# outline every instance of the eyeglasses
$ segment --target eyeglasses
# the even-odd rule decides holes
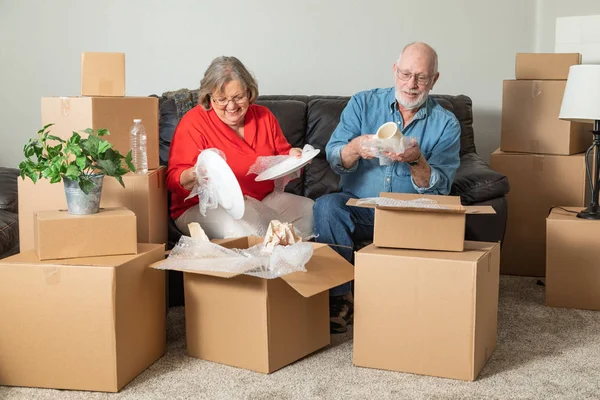
[[[408,81],[414,76],[416,81],[418,85],[423,86],[427,85],[431,81],[431,77],[429,76],[421,75],[417,74],[413,74],[407,71],[399,70],[397,67],[396,72],[396,74],[398,78],[402,81]]]
[[[213,98],[211,95],[211,101],[212,99],[213,103],[221,107],[226,106],[232,101],[238,105],[243,103],[247,100],[248,96],[247,94],[240,94],[230,99],[224,98]]]

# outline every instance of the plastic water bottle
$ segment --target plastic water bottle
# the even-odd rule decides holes
[[[147,157],[147,137],[144,126],[141,124],[142,119],[134,119],[133,124],[130,129],[130,144],[132,152],[132,162],[136,169],[136,174],[146,174],[148,170]]]

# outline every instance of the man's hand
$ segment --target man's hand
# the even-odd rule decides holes
[[[421,152],[419,147],[417,143],[415,142],[402,153],[398,153],[386,151],[383,152],[384,155],[394,161],[399,162],[413,162],[417,160],[421,157]]]
[[[197,178],[194,166],[183,171],[180,176],[180,183],[183,188],[189,191],[193,189],[194,186],[197,182]]]
[[[352,167],[360,159],[371,159],[375,157],[374,149],[368,143],[372,141],[375,135],[362,135],[355,138],[342,149],[341,155],[343,167],[347,169]]]

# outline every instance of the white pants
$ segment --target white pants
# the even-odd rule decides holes
[[[206,216],[201,215],[199,206],[194,206],[184,212],[175,222],[180,231],[189,236],[189,229],[187,225],[192,222],[198,222],[207,235],[209,239],[239,237],[251,235],[264,236],[270,221],[276,219],[282,222],[289,222],[299,231],[302,239],[312,235],[314,230],[313,211],[314,200],[308,198],[283,192],[272,192],[261,201],[245,196],[245,213],[241,219],[235,220],[220,206],[216,209],[210,209],[206,211]]]

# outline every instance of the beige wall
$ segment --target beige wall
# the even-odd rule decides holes
[[[127,95],[147,95],[185,87],[196,87],[210,60],[219,55],[236,55],[256,74],[262,94],[318,94],[349,95],[361,90],[393,84],[391,66],[404,45],[415,40],[428,42],[439,51],[441,79],[434,91],[438,93],[470,95],[474,103],[476,139],[479,152],[486,159],[499,142],[502,80],[514,77],[514,53],[534,51],[538,0],[483,1],[479,0],[432,0],[422,3],[405,0],[303,0],[232,0],[226,1],[102,0],[5,0],[0,2],[0,86],[2,93],[0,100],[0,142],[0,166],[16,166],[22,158],[21,146],[40,126],[40,97],[45,96],[66,96],[79,94],[79,61],[81,51],[114,51],[126,53]],[[543,12],[544,32],[552,13]]]

